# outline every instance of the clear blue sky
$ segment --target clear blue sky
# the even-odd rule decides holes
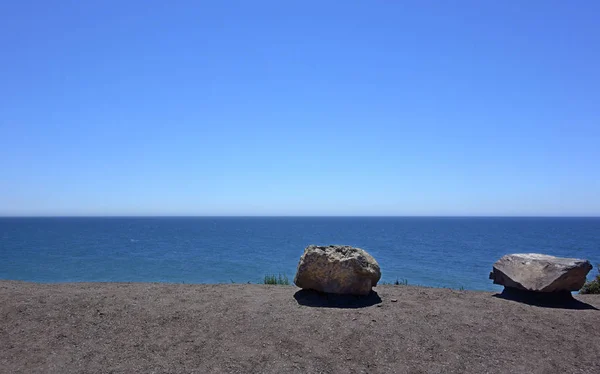
[[[1,1],[0,7],[0,215],[600,215],[600,1],[280,1],[24,1]]]

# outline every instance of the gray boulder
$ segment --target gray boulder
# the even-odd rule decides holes
[[[511,289],[548,293],[577,291],[585,284],[586,276],[593,267],[588,260],[581,259],[556,257],[542,254],[528,253],[530,254],[515,254],[505,255],[493,265],[493,271],[489,274],[494,284],[499,284]]]
[[[305,250],[299,262],[294,282],[299,288],[310,289],[322,292],[340,294],[367,295],[382,277],[379,265],[373,257],[362,249],[349,246],[332,245],[328,246],[320,246],[310,245]]]

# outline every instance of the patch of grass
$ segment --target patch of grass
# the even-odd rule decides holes
[[[595,279],[586,283],[579,292],[581,294],[600,294],[600,264],[598,264],[597,267],[598,273]]]
[[[407,279],[403,279],[401,280],[397,278],[394,282],[388,282],[382,281],[384,282],[379,282],[380,285],[394,285],[398,286],[403,285],[401,286],[406,286],[408,285],[408,281]]]
[[[265,275],[263,283],[265,284],[272,285],[290,285],[289,280],[287,276],[285,275],[280,274],[276,276],[277,275],[271,274],[273,275]]]
[[[383,281],[379,282],[379,285],[387,285],[404,286],[408,286],[409,284],[408,279],[404,278],[403,279],[397,278],[396,278],[396,280],[392,282]],[[421,287],[426,288],[436,288],[438,287],[430,286],[426,286],[418,284],[413,284],[413,286]],[[456,288],[457,291],[465,291],[465,287],[461,285],[459,288]],[[453,290],[455,289],[452,287],[442,287]]]

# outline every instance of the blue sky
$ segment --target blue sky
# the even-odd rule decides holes
[[[3,1],[0,7],[0,215],[600,215],[600,3],[596,1],[299,1],[43,1]]]

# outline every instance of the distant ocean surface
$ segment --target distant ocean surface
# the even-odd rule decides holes
[[[595,267],[600,261],[600,218],[443,218],[357,217],[181,218],[0,218],[0,279],[46,282],[89,282],[260,283],[266,274],[285,274],[292,280],[303,249],[310,244],[346,244],[366,249],[376,258],[382,269],[382,281],[406,280],[409,284],[482,290],[499,290],[487,279],[493,263],[505,253],[540,252],[553,255],[589,259]],[[597,272],[593,269],[589,278]]]

